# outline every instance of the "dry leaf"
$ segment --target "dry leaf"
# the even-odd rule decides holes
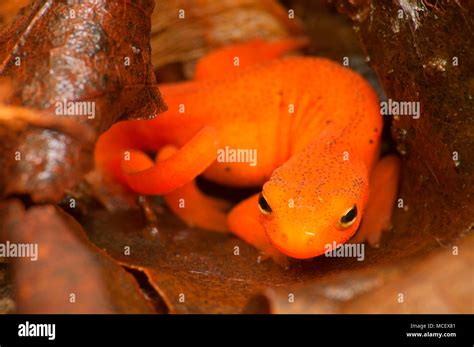
[[[365,260],[360,262],[353,258],[332,258],[320,257],[306,261],[293,261],[289,270],[285,270],[271,261],[258,262],[259,252],[232,235],[215,233],[203,230],[187,228],[166,212],[158,215],[158,233],[151,233],[142,214],[137,211],[124,211],[112,213],[99,211],[83,219],[84,226],[92,242],[104,249],[122,265],[144,272],[150,283],[161,296],[171,312],[178,313],[233,313],[262,311],[260,306],[257,310],[252,302],[263,293],[267,293],[269,302],[267,307],[272,307],[273,312],[283,313],[288,312],[338,312],[362,295],[367,295],[394,281],[403,281],[404,272],[412,268],[409,278],[434,285],[438,283],[430,280],[445,281],[445,275],[434,278],[427,273],[422,276],[421,270],[432,261],[422,261],[431,249],[429,238],[425,243],[407,244],[405,238],[395,234],[378,249],[365,249]],[[452,259],[453,268],[460,262],[464,268],[472,259]],[[299,304],[289,305],[288,300],[291,293],[297,298]],[[455,300],[449,293],[445,293],[446,303]],[[457,301],[453,301],[452,311],[457,308]],[[124,247],[130,247],[128,254],[123,252]],[[360,306],[352,312],[363,312]],[[412,305],[412,312],[420,312]],[[342,299],[338,299],[338,293],[342,293]],[[467,247],[459,247],[465,252]],[[463,288],[470,288],[467,283]],[[440,308],[434,305],[433,310]]]
[[[11,77],[12,94],[7,103],[41,110],[57,117],[69,117],[100,134],[123,116],[150,118],[165,109],[155,82],[152,66],[149,39],[151,25],[150,18],[153,8],[153,0],[142,0],[130,3],[99,1],[95,4],[81,1],[40,1],[34,2],[22,11],[0,34],[0,76]],[[2,145],[2,160],[0,164],[6,171],[0,184],[3,194],[31,194],[33,201],[59,201],[65,191],[74,186],[92,166],[91,146],[87,146],[81,141],[48,126],[39,127],[32,125],[15,135],[8,143]],[[4,127],[8,130],[8,125],[0,123]]]
[[[20,202],[9,200],[0,205],[1,237],[2,243],[37,245],[37,261],[31,261],[35,257],[12,258],[17,307],[18,313],[151,313],[155,312],[150,302],[146,300],[134,278],[118,265],[100,249],[91,245],[81,227],[74,219],[54,206],[37,206],[25,211]]]
[[[452,240],[470,232],[474,225],[474,201],[472,193],[474,189],[474,153],[473,149],[474,137],[474,85],[473,81],[474,59],[471,50],[465,48],[474,46],[474,19],[470,14],[474,9],[474,3],[469,2],[462,6],[458,1],[442,4],[426,1],[421,6],[410,4],[403,7],[376,0],[369,5],[362,1],[359,6],[352,7],[349,13],[354,19],[367,54],[389,99],[405,102],[419,102],[421,109],[419,120],[403,114],[394,120],[394,133],[399,151],[404,157],[401,190],[399,194],[403,208],[398,208],[394,221],[395,231],[409,243],[421,244],[430,241],[433,247],[449,244]]]
[[[360,270],[354,269],[327,276],[312,282],[291,287],[275,288],[269,288],[262,294],[251,299],[245,310],[248,313],[367,313],[375,314],[386,313],[440,313],[445,314],[472,313],[472,293],[474,289],[474,281],[467,279],[466,274],[470,273],[474,264],[474,254],[471,250],[474,246],[474,237],[471,235],[458,244],[459,255],[454,255],[450,247],[435,251],[427,257],[419,257],[408,259],[400,263],[393,260],[394,265],[380,266]],[[403,302],[400,302],[400,294],[403,294]],[[289,301],[290,293],[294,299]]]

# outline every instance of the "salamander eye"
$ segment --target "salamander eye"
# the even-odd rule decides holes
[[[355,204],[352,208],[351,208],[341,217],[340,222],[340,226],[344,229],[345,229],[351,226],[355,221],[357,217],[357,208]]]
[[[267,215],[268,215],[273,211],[264,197],[262,193],[260,193],[258,200],[258,205],[260,210],[262,214]]]

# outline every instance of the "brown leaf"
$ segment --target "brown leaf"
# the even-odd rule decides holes
[[[30,244],[38,246],[37,261],[31,261],[31,258],[13,258],[12,261],[18,313],[155,313],[150,302],[145,299],[134,278],[102,251],[90,244],[80,225],[71,217],[55,207],[46,205],[32,208],[26,211],[18,201],[6,201],[0,205],[0,228],[2,242],[10,242],[16,244]]]
[[[352,24],[345,16],[337,15],[337,12],[330,6],[328,1],[317,0],[313,1],[299,0],[288,1],[287,6],[295,11],[295,13],[301,20],[304,26],[306,36],[311,39],[307,52],[308,54],[328,57],[341,63],[345,57],[350,59],[350,67],[354,68],[355,61],[354,57],[362,54],[361,48],[353,29]]]
[[[420,103],[421,111],[419,119],[404,115],[395,118],[393,132],[398,143],[397,147],[404,158],[402,170],[402,182],[399,196],[403,199],[404,209],[398,209],[394,220],[395,230],[406,243],[416,243],[419,247],[443,245],[471,231],[474,224],[474,182],[472,178],[474,174],[474,100],[471,96],[474,92],[473,76],[474,60],[471,50],[465,48],[474,46],[474,18],[469,15],[474,9],[474,3],[451,2],[443,4],[427,0],[420,5],[408,4],[402,6],[377,0],[368,5],[365,0],[352,7],[349,13],[355,21],[366,52],[388,98],[398,102],[414,101]]]
[[[474,281],[472,277],[472,271],[474,264],[474,235],[471,234],[456,244],[457,249],[455,253],[452,247],[447,247],[433,252],[427,258],[415,263],[413,267],[403,272],[395,279],[374,290],[347,303],[342,309],[342,313],[437,313],[464,314],[473,312],[472,297],[474,290]],[[399,293],[403,293],[403,303],[399,302]]]
[[[474,237],[471,235],[457,245],[459,254],[453,254],[452,248],[437,250],[427,257],[415,258],[402,263],[385,266],[378,266],[368,269],[345,271],[297,286],[267,289],[264,293],[251,299],[246,309],[246,313],[392,313],[434,313],[443,314],[472,313],[472,293],[474,289],[474,281],[468,279],[474,265],[474,254],[471,250],[474,246]],[[289,293],[293,295],[294,301],[289,301]],[[399,294],[404,295],[401,303]]]
[[[260,293],[267,293],[269,302],[265,305],[278,313],[293,312],[339,312],[342,308],[341,302],[334,301],[339,292],[345,295],[343,303],[369,293],[399,278],[405,271],[423,260],[430,248],[426,242],[423,246],[406,244],[404,238],[395,238],[383,243],[379,249],[365,249],[365,260],[360,262],[353,258],[331,258],[321,257],[307,261],[293,261],[289,270],[285,270],[271,261],[257,262],[260,253],[234,236],[185,227],[166,212],[159,215],[158,233],[153,236],[147,228],[145,218],[137,211],[124,211],[112,213],[105,211],[98,211],[82,221],[91,240],[106,251],[122,265],[142,271],[146,274],[151,284],[162,297],[172,313],[232,313],[261,311],[253,306],[255,298]],[[411,278],[423,279],[424,283],[430,283],[431,277],[413,269]],[[288,296],[292,293],[297,297],[297,304],[288,304]],[[130,254],[123,253],[124,247],[130,247]],[[447,301],[453,298],[445,293]],[[446,280],[443,276],[435,280]],[[461,247],[464,253],[467,248]]]
[[[99,1],[95,4],[79,1],[39,1],[34,2],[20,13],[0,34],[0,75],[11,77],[12,94],[7,103],[40,110],[58,117],[65,117],[58,114],[59,103],[94,106],[96,114],[81,112],[70,117],[99,134],[123,117],[150,118],[165,109],[157,88],[150,60],[151,54],[149,42],[150,28],[150,18],[153,8],[153,0],[141,0],[133,3],[121,2]],[[4,194],[18,193],[31,194],[34,201],[58,201],[66,190],[74,186],[92,166],[91,147],[47,125],[39,126],[32,124],[29,128],[16,134],[7,144],[2,146],[2,162],[0,166],[7,168],[1,187]],[[14,160],[19,153],[21,160]]]
[[[92,215],[83,221],[92,241],[112,255],[120,264],[143,271],[147,276],[152,286],[160,293],[171,312],[178,313],[222,313],[237,312],[244,307],[248,298],[263,286],[258,281],[273,283],[273,274],[283,272],[278,266],[269,261],[259,265],[255,262],[259,254],[251,247],[234,237],[205,231],[185,228],[168,214],[159,215],[161,222],[158,227],[158,235],[152,236],[145,227],[145,221],[140,212],[123,211],[113,214],[104,211]],[[234,256],[234,246],[239,246],[241,256]],[[123,247],[130,247],[130,255],[124,254]],[[180,302],[180,294],[184,294],[184,302]]]
[[[15,312],[15,307],[16,307],[13,295],[13,288],[9,273],[8,268],[6,264],[2,264],[0,259],[0,314],[13,313]]]

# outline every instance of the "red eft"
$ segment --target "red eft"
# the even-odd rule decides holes
[[[99,139],[95,152],[96,166],[105,173],[111,175],[138,194],[163,195],[171,210],[188,224],[219,231],[229,230],[275,259],[281,259],[282,255],[303,259],[322,255],[332,243],[342,244],[350,240],[359,228],[356,240],[377,244],[382,231],[390,227],[391,214],[397,190],[399,161],[395,155],[378,159],[383,122],[376,94],[367,82],[355,72],[327,59],[312,57],[280,57],[283,53],[303,45],[299,40],[285,39],[273,42],[257,40],[220,49],[202,58],[196,68],[196,76],[193,81],[159,85],[169,110],[152,120],[136,120],[117,123]],[[198,190],[194,180],[199,175],[220,184],[237,187],[263,187],[261,192],[241,202],[230,210],[226,202],[207,196]],[[158,153],[154,161],[144,153]]]

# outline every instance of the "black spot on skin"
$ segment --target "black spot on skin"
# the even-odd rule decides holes
[[[227,172],[230,172],[231,171],[231,167],[227,166],[223,169]]]
[[[370,144],[373,144],[373,140],[371,138],[369,141]]]

